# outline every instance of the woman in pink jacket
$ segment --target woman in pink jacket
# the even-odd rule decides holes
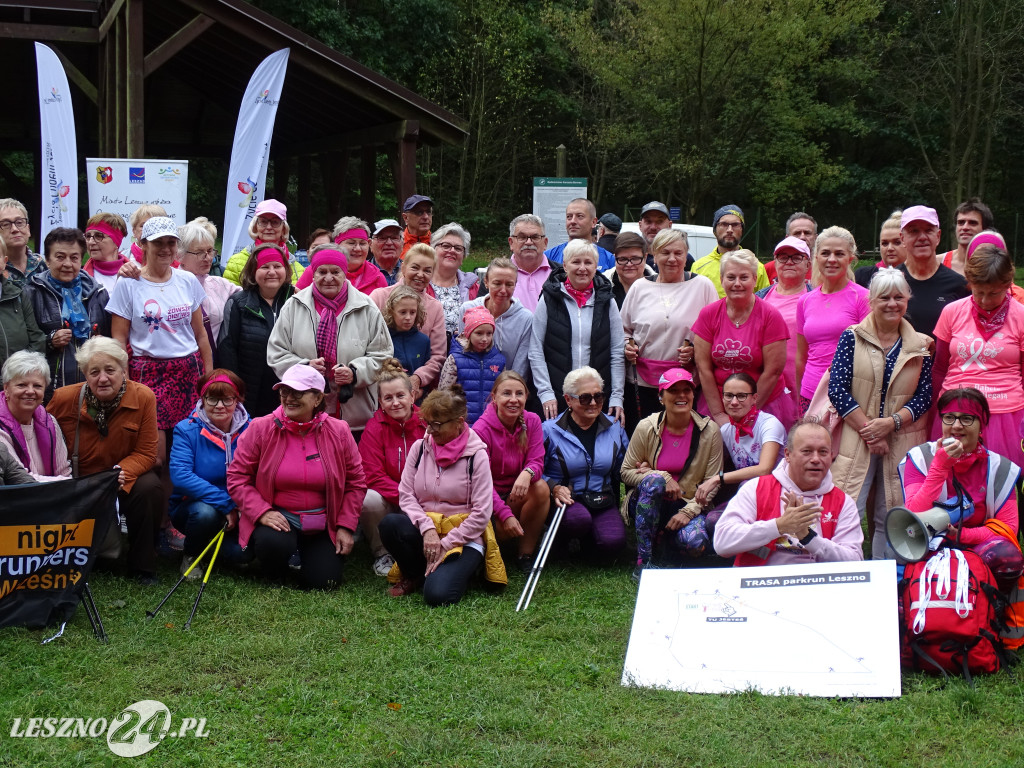
[[[487,446],[493,482],[493,514],[497,518],[496,529],[500,538],[519,537],[517,564],[524,574],[532,569],[537,543],[550,508],[550,491],[543,477],[544,454],[543,433],[540,417],[524,408],[530,392],[523,377],[515,371],[507,370],[498,375],[491,392],[491,401],[472,428]]]
[[[311,366],[297,363],[286,371],[277,386],[282,405],[271,414],[253,420],[239,441],[227,475],[227,488],[239,511],[239,545],[244,549],[251,543],[264,569],[281,579],[288,573],[289,559],[297,552],[301,560],[300,583],[306,589],[334,589],[340,585],[345,556],[350,554],[366,487],[358,449],[346,422],[328,417],[324,409],[325,378]]]
[[[466,592],[470,579],[484,561],[484,536],[491,518],[493,489],[486,445],[466,424],[466,398],[457,383],[448,389],[431,392],[422,404],[421,412],[428,434],[413,445],[399,485],[400,512],[387,515],[379,525],[380,538],[401,569],[402,577],[388,592],[395,597],[410,594],[422,586],[425,602],[432,607],[457,603]]]
[[[378,576],[387,576],[395,561],[381,542],[378,527],[385,514],[399,512],[399,483],[413,444],[424,436],[426,430],[421,420],[419,408],[414,403],[411,382],[400,361],[394,357],[384,361],[376,378],[380,407],[367,424],[358,446],[368,488],[360,516],[360,525],[367,540],[374,558],[373,569]]]

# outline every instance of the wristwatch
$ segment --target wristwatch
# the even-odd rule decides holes
[[[527,467],[522,470],[526,472],[532,477],[530,478],[534,478],[536,477],[536,473],[532,468],[528,467]]]
[[[805,536],[799,540],[800,546],[806,546],[809,542],[815,538],[817,534],[815,530],[812,527]]]

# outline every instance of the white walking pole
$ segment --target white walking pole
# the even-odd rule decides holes
[[[561,504],[557,508],[539,548],[537,557],[525,584],[524,589],[516,608],[516,612],[528,608],[546,560],[552,546],[566,508],[566,504]]]

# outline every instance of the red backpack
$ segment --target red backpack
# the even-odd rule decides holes
[[[903,578],[899,581],[901,663],[903,667],[935,673],[962,673],[969,683],[973,674],[997,672],[1006,660],[1000,636],[1000,623],[997,617],[997,606],[1002,602],[989,567],[973,552],[950,548],[942,548],[923,561],[906,565]]]

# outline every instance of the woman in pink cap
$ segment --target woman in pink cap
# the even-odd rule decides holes
[[[285,370],[277,386],[281,406],[270,415],[254,419],[238,442],[233,461],[228,467],[227,488],[239,512],[239,545],[244,549],[251,548],[263,567],[272,577],[282,580],[288,576],[290,559],[298,552],[300,564],[299,581],[305,589],[335,589],[340,585],[345,557],[351,552],[366,488],[359,452],[348,425],[326,414],[325,379],[314,367],[299,363]]]
[[[360,432],[378,407],[377,375],[383,362],[393,356],[393,345],[382,315],[368,297],[352,288],[346,277],[347,256],[341,251],[328,247],[314,253],[309,269],[313,274],[312,285],[298,291],[285,303],[271,333],[267,350],[267,362],[279,376],[297,363],[308,364],[327,379],[326,401],[328,414],[345,420],[354,432]]]
[[[942,311],[934,331],[936,343],[933,370],[933,391],[940,397],[945,391],[971,386],[984,394],[991,410],[991,419],[986,428],[986,442],[988,448],[1020,465],[1024,465],[1020,431],[1021,413],[1024,409],[1024,307],[1009,295],[1015,273],[1013,262],[1006,250],[990,243],[976,246],[972,240],[964,273],[972,295],[947,305]],[[932,426],[932,437],[936,438],[941,427],[937,419]]]
[[[692,374],[683,368],[674,368],[662,373],[658,385],[659,397],[663,410],[640,421],[630,441],[621,469],[622,482],[632,489],[627,498],[627,508],[635,523],[637,543],[637,565],[633,576],[638,579],[642,570],[652,564],[656,541],[661,540],[672,557],[698,558],[711,551],[714,521],[709,521],[704,511],[705,505],[696,501],[698,485],[722,473],[723,445],[720,431],[716,422],[693,411],[695,392]]]
[[[438,388],[445,389],[457,382],[461,385],[466,397],[468,411],[467,422],[471,427],[482,414],[490,398],[491,390],[499,375],[506,368],[506,358],[494,343],[495,319],[485,307],[480,306],[467,309],[463,316],[463,333],[455,339],[452,350],[442,369]]]
[[[253,250],[263,244],[273,244],[287,251],[290,234],[290,228],[287,218],[287,207],[276,199],[265,199],[257,205],[249,224],[248,233],[253,239],[253,246],[242,250],[232,255],[224,268],[223,278],[240,285],[241,273]],[[291,283],[295,283],[303,273],[304,269],[299,263],[289,258]]]

